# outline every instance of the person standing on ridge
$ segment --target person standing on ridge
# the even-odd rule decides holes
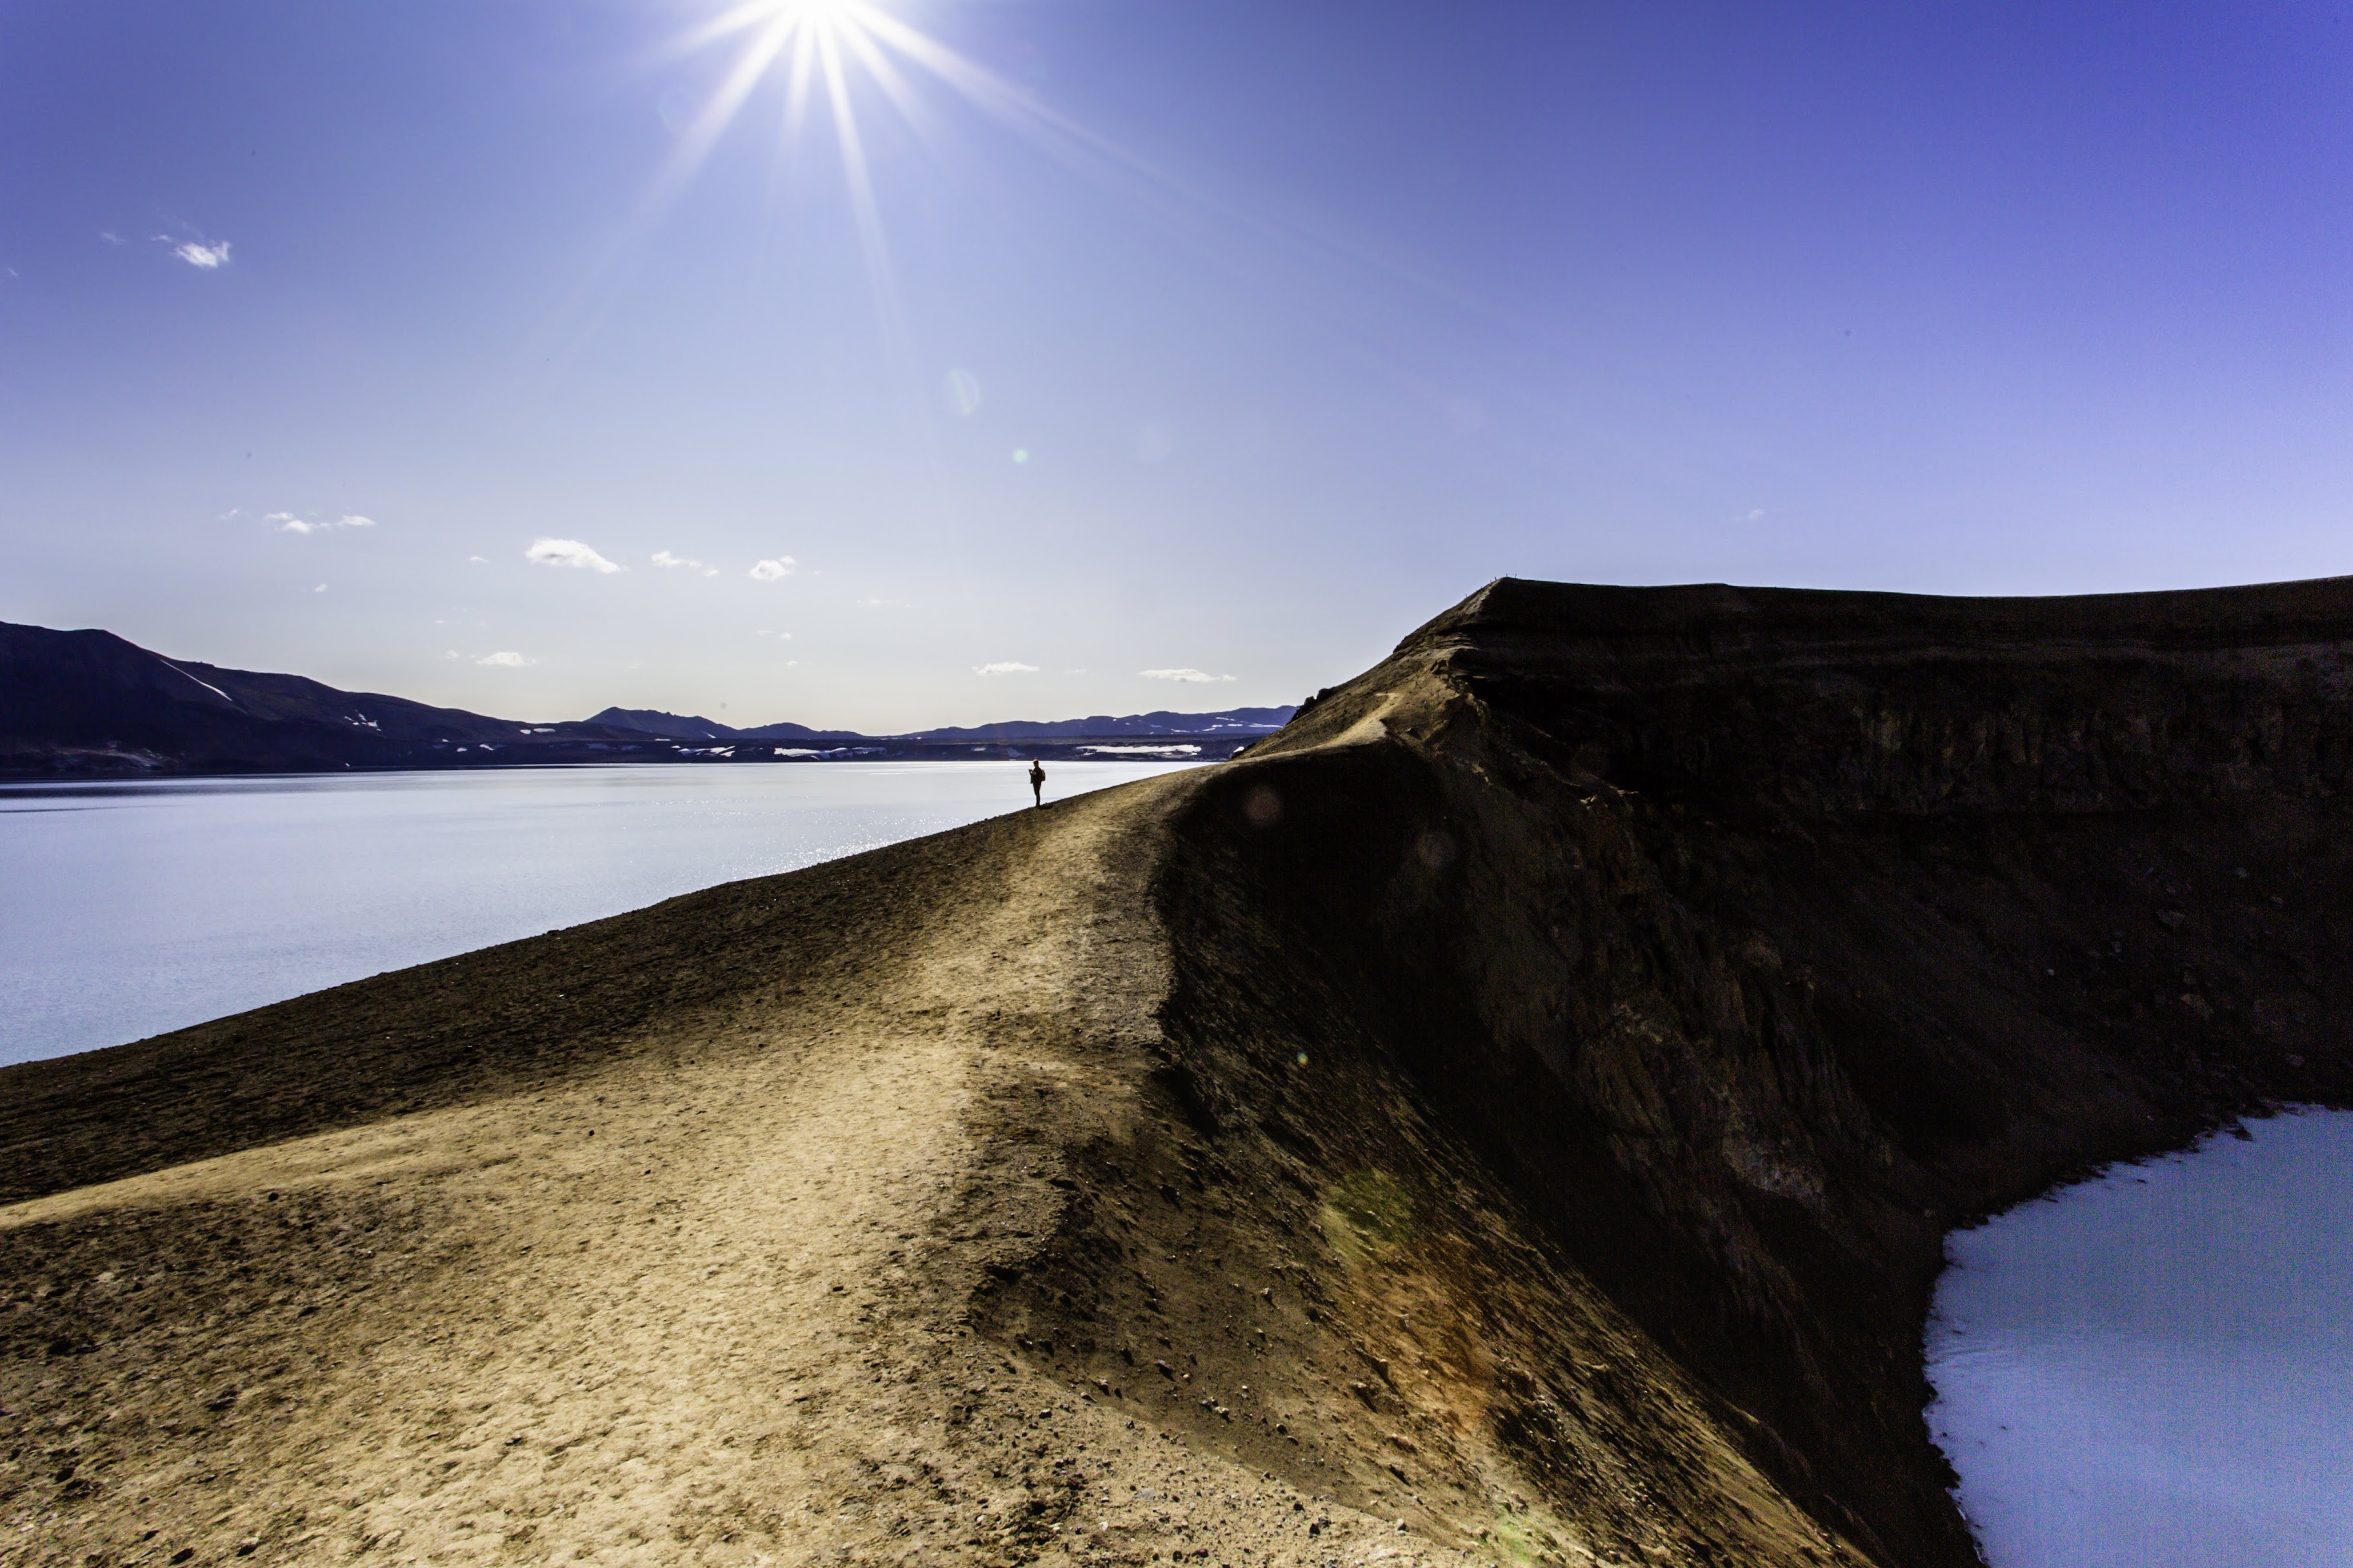
[[[1046,775],[1041,763],[1033,758],[1029,773],[1029,780],[1032,787],[1035,805],[1039,807],[1042,808],[1042,785]]]

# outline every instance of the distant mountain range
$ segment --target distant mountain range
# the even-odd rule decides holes
[[[751,763],[886,757],[949,759],[996,756],[1224,758],[1252,738],[1280,729],[1295,710],[1286,707],[1016,722],[881,736],[777,723],[740,730],[698,717],[610,707],[586,721],[535,722],[500,719],[375,693],[347,692],[300,676],[244,671],[165,658],[103,630],[61,631],[0,622],[0,776],[47,777],[282,773],[634,762]]]
[[[703,717],[677,715],[659,710],[607,707],[586,721],[667,738],[713,741],[777,740],[797,741],[851,741],[870,738],[852,731],[819,731],[797,724],[783,722],[740,730]]]
[[[877,739],[953,742],[961,742],[1097,739],[1140,737],[1260,736],[1280,729],[1296,710],[1288,706],[1238,709],[1203,715],[1161,711],[1120,717],[1105,715],[1051,721],[1018,721],[967,728],[946,727],[879,738],[852,731],[815,731],[790,722],[737,730],[703,717],[674,715],[655,710],[607,708],[586,722],[637,730],[668,738],[742,741],[853,742]]]

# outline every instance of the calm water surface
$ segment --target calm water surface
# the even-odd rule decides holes
[[[726,880],[779,872],[1029,806],[1023,763],[1001,762],[601,768],[0,786],[0,1064],[113,1045],[378,973],[612,914]],[[1064,763],[1049,767],[1049,801],[1171,770],[1166,763]]]
[[[1958,1495],[1993,1568],[2341,1568],[2353,1563],[2353,1113],[2299,1112],[2246,1124],[2247,1140],[2221,1135],[2189,1154],[2118,1169],[1952,1237],[1926,1346],[1937,1398],[1928,1413],[1932,1431],[1962,1478]]]

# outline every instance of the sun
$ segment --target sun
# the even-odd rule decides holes
[[[659,53],[670,60],[725,50],[716,79],[684,126],[627,227],[625,244],[644,238],[765,83],[782,86],[778,160],[793,153],[816,121],[823,121],[838,154],[842,185],[882,328],[896,358],[910,355],[907,321],[899,299],[860,110],[895,116],[933,153],[944,155],[954,129],[945,107],[966,108],[1068,169],[1166,205],[1187,198],[1163,173],[912,25],[879,0],[734,0],[671,38]]]
[[[1023,94],[871,0],[739,0],[678,37],[665,53],[683,56],[720,47],[733,50],[717,81],[687,126],[639,209],[639,228],[648,227],[693,174],[763,82],[780,78],[785,89],[779,153],[789,153],[807,132],[812,114],[821,110],[831,133],[867,271],[887,327],[899,317],[892,268],[859,113],[855,83],[861,79],[926,142],[934,144],[943,131],[923,90],[944,89],[1003,121],[1039,117]]]
[[[687,54],[730,46],[733,52],[718,83],[684,134],[660,184],[673,189],[693,172],[763,81],[780,74],[786,83],[786,138],[797,140],[815,100],[823,96],[852,195],[862,208],[872,200],[851,88],[853,73],[874,80],[897,111],[920,121],[923,110],[899,60],[912,59],[952,79],[969,65],[869,0],[742,0],[692,28],[675,41],[674,52]]]

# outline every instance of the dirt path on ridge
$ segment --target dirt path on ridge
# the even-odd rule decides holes
[[[1062,1095],[1078,1122],[1124,1116],[1166,976],[1139,889],[1134,790],[1181,791],[1181,778],[1079,800],[990,832],[887,950],[845,953],[819,983],[768,985],[652,1025],[564,1083],[240,1152],[0,1208],[0,1277],[50,1340],[0,1363],[0,1555],[20,1562],[723,1563],[1145,1557],[1196,1529],[1187,1496],[1263,1494],[1274,1526],[1259,1545],[1379,1540],[1386,1525],[1302,1500],[1091,1405],[972,1332],[964,1312],[976,1283],[1051,1233],[1059,1197],[1053,1149],[1020,1141],[995,1104]]]

